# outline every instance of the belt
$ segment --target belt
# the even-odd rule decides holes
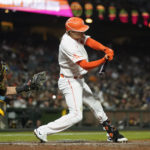
[[[79,76],[67,77],[65,78],[71,78],[78,79],[82,79],[84,77],[81,75]],[[62,74],[60,74],[60,77],[64,78],[66,77]]]

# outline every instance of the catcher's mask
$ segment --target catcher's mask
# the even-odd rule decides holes
[[[9,69],[7,64],[2,61],[0,63],[0,82],[1,82],[8,71]]]

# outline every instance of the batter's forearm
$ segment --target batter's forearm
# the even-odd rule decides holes
[[[76,63],[79,65],[81,65],[79,66],[86,70],[92,69],[97,67],[102,64],[106,62],[106,59],[104,58],[94,61],[90,62],[85,61],[87,60],[82,60]]]
[[[104,51],[108,48],[106,47],[100,43],[95,40],[91,38],[88,38],[86,41],[85,45],[91,48],[96,50],[100,50],[106,52]]]

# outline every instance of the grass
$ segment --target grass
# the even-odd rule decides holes
[[[52,135],[49,135],[48,138],[49,141],[69,140],[85,140],[102,141],[106,141],[106,132],[101,132],[103,131],[97,132],[90,131],[86,132],[85,131],[81,132],[74,131],[72,132],[63,132]],[[33,132],[0,132],[0,142],[15,142],[20,141],[24,142],[24,141],[28,142],[29,141],[31,142],[38,141],[34,135]],[[150,131],[122,131],[121,134],[122,134],[130,140],[145,140],[150,139]]]

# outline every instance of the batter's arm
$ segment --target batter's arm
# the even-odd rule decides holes
[[[105,56],[104,58],[94,61],[90,62],[87,62],[85,59],[77,62],[77,64],[81,67],[86,70],[89,70],[97,67],[102,64],[106,62]]]
[[[85,45],[93,49],[98,50],[105,51],[106,48],[107,50],[107,47],[106,47],[102,44],[99,42],[95,40],[90,37],[88,38],[87,39],[85,43]]]
[[[89,37],[86,41],[85,44],[87,46],[91,48],[96,50],[100,50],[106,53],[107,54],[111,54],[111,56],[113,57],[109,58],[109,61],[113,59],[114,54],[113,50],[103,45],[97,41]]]

